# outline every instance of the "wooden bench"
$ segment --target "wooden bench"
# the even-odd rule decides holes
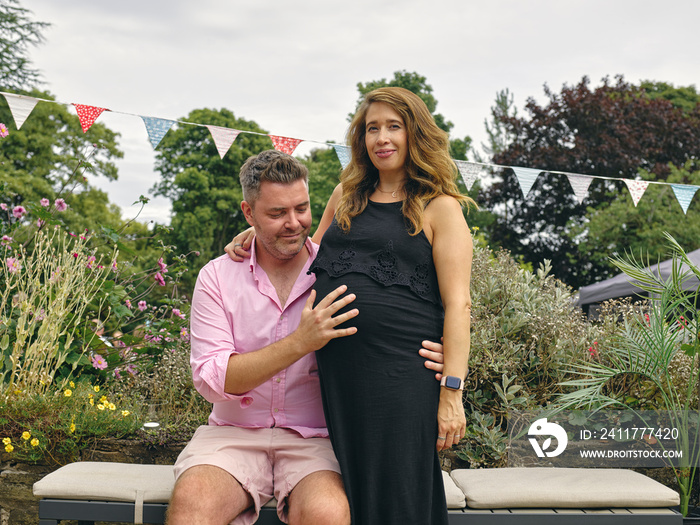
[[[501,469],[460,469],[448,474],[443,471],[450,525],[560,525],[564,524],[619,525],[680,525],[683,517],[670,508],[679,503],[678,493],[643,475],[624,469],[589,469],[505,468]],[[80,462],[67,465],[48,475],[34,485],[34,493],[39,499],[39,525],[56,525],[62,520],[77,520],[82,525],[93,525],[95,521],[162,524],[174,483],[172,466],[92,462]],[[276,512],[276,503],[273,499],[262,509],[257,524],[262,525],[280,525]]]

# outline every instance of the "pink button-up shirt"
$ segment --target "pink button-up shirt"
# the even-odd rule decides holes
[[[314,352],[307,355],[259,386],[241,395],[231,395],[224,392],[225,378],[230,356],[258,350],[284,338],[297,329],[305,303],[315,281],[315,274],[308,275],[307,271],[319,247],[307,239],[306,248],[311,255],[300,273],[285,305],[280,305],[276,291],[263,269],[256,263],[255,249],[249,262],[237,263],[225,255],[211,261],[200,270],[193,295],[191,313],[191,364],[195,388],[214,406],[208,421],[210,425],[230,425],[248,428],[282,427],[294,430],[304,437],[328,437],[322,405],[317,365]]]

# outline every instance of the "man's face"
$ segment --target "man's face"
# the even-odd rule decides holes
[[[248,223],[256,229],[257,249],[263,249],[274,258],[281,260],[288,260],[294,258],[303,248],[310,231],[312,221],[308,190],[304,180],[298,180],[292,183],[261,182],[260,195],[252,208],[245,200],[242,204],[242,209]]]

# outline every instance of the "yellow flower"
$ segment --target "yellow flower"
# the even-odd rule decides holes
[[[35,447],[39,445],[39,440],[37,438],[33,438],[30,443],[32,447]]]
[[[93,388],[96,393],[99,392],[100,388],[98,385],[94,386]]]
[[[6,437],[2,439],[2,443],[5,445],[9,445],[11,442],[11,438],[7,437]]]
[[[113,411],[116,410],[116,406],[112,403],[108,403],[108,405],[107,405],[109,409],[109,410]]]
[[[64,392],[64,396],[67,397],[71,397],[72,395],[72,390],[68,389],[67,388]]]
[[[26,431],[24,431],[22,435],[22,437],[25,441],[30,439],[31,437],[31,436],[30,432]]]
[[[5,447],[5,451],[8,453],[11,453],[14,449],[14,448],[11,444],[7,444]]]
[[[103,395],[100,399],[100,403],[106,403],[108,401],[107,397]]]
[[[72,433],[74,433],[76,429],[76,427],[74,423],[72,421],[69,428],[69,432]]]
[[[91,397],[89,400],[90,405],[93,406],[94,406],[94,399]]]
[[[75,383],[72,381],[71,382],[70,380],[69,385],[73,390],[75,387]]]
[[[123,417],[126,417],[130,415],[130,411],[126,410],[123,410],[121,413]]]
[[[98,410],[103,411],[105,409],[105,405],[100,403],[100,404],[97,405]]]

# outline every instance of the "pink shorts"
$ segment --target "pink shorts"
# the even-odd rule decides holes
[[[192,439],[178,457],[174,467],[176,479],[189,468],[199,465],[210,465],[218,467],[232,475],[253,498],[254,507],[241,514],[232,524],[247,525],[255,523],[261,507],[274,497],[277,501],[277,511],[280,518],[287,523],[287,497],[298,482],[308,475],[318,471],[326,470],[340,473],[340,468],[328,438],[304,438],[294,431],[282,428],[249,429],[230,426],[215,426],[203,425],[197,429]]]

